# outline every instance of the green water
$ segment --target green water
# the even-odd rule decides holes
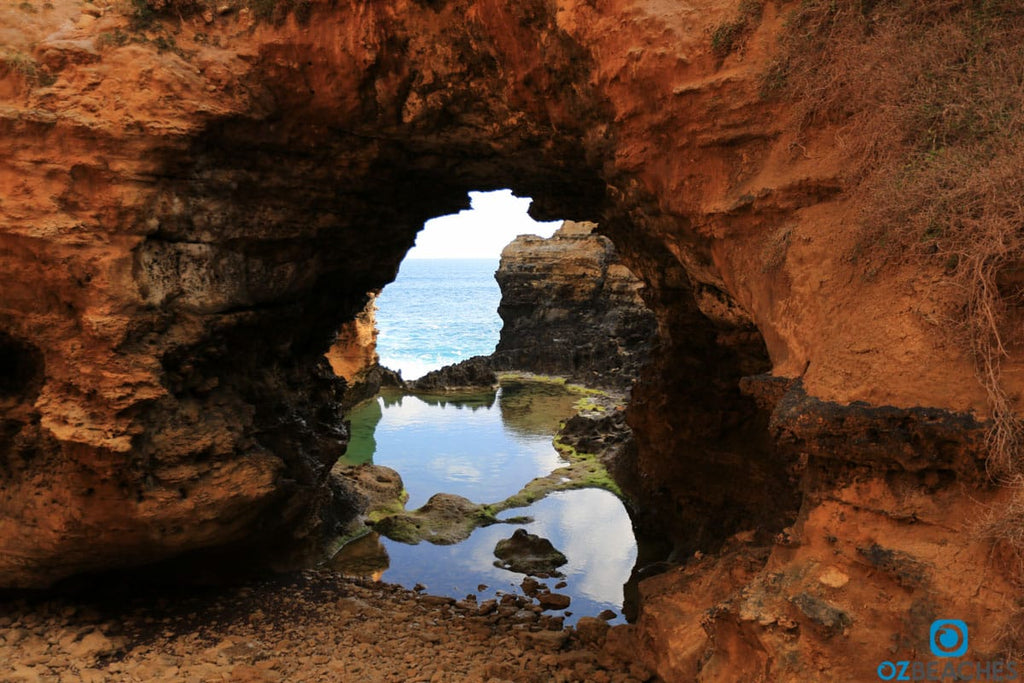
[[[572,414],[580,396],[559,385],[547,382],[506,381],[497,393],[436,397],[400,396],[382,397],[357,407],[351,414],[352,432],[346,463],[372,462],[398,470],[410,495],[406,509],[416,509],[438,492],[460,495],[477,503],[496,503],[517,492],[531,479],[545,475],[565,464],[551,443],[560,422]],[[627,513],[618,497],[597,488],[554,493],[530,506],[507,511],[500,518],[526,515],[534,520],[522,528],[550,540],[570,561],[560,569],[567,585],[556,591],[571,596],[568,622],[609,609],[620,613],[624,587],[636,559],[636,543]],[[382,580],[411,587],[419,582],[432,593],[461,598],[471,593],[484,600],[499,591],[516,593],[524,576],[493,566],[496,541],[509,537],[518,526],[499,524],[475,530],[468,540],[454,545],[402,544],[374,534],[342,552],[334,565],[368,576],[384,568]],[[558,580],[546,580],[552,588]]]

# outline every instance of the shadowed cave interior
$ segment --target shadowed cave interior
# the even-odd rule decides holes
[[[188,153],[171,156],[154,205],[161,226],[137,249],[137,278],[142,293],[155,303],[187,313],[171,325],[185,325],[189,314],[216,320],[204,335],[164,355],[167,384],[180,409],[213,391],[250,406],[254,438],[246,447],[282,457],[286,482],[262,517],[267,533],[261,543],[261,555],[275,529],[288,530],[293,520],[308,514],[343,524],[351,517],[343,490],[325,500],[321,486],[347,437],[339,407],[342,387],[323,366],[322,356],[337,329],[364,308],[367,291],[379,290],[395,277],[400,262],[426,219],[467,208],[467,190],[512,186],[518,195],[535,197],[530,212],[538,221],[558,217],[598,217],[632,271],[657,287],[646,289],[647,303],[659,320],[659,343],[634,395],[628,418],[638,436],[635,460],[615,472],[636,502],[636,523],[645,536],[663,537],[675,558],[710,549],[737,530],[752,527],[775,531],[790,520],[799,502],[785,461],[768,443],[766,414],[738,390],[739,378],[767,371],[770,362],[754,326],[707,318],[693,299],[721,298],[723,308],[732,305],[726,293],[692,281],[671,254],[630,226],[630,215],[639,209],[609,200],[601,183],[571,141],[532,147],[499,157],[478,147],[447,149],[442,140],[396,142],[337,132],[315,140],[306,127],[283,121],[270,125],[237,121],[223,124],[196,142]],[[662,444],[681,444],[688,447],[666,454]],[[319,532],[330,536],[330,521]]]

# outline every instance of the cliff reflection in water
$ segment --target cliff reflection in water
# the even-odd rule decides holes
[[[352,435],[346,462],[353,464],[371,461],[399,471],[410,497],[407,509],[417,509],[437,492],[457,494],[478,503],[494,503],[516,493],[531,479],[546,475],[564,463],[551,443],[561,421],[572,414],[580,396],[550,382],[506,381],[497,392],[443,396],[383,396],[357,407],[351,415]],[[572,596],[569,621],[607,609],[621,611],[624,585],[636,560],[636,546],[629,517],[620,500],[606,490],[588,489],[556,493],[527,507],[506,511],[500,518],[527,516],[533,520],[524,526],[527,531],[549,539],[570,561],[560,569],[568,586],[557,591]],[[331,563],[337,568],[356,575],[378,577],[410,587],[421,582],[431,592],[461,598],[472,592],[484,600],[499,591],[515,592],[524,576],[493,566],[496,541],[511,535],[517,526],[500,524],[475,530],[469,539],[455,545],[401,544],[375,534],[350,545]]]

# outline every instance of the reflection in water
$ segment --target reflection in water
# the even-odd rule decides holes
[[[328,564],[331,568],[341,571],[347,575],[369,578],[380,580],[390,563],[390,558],[377,533],[371,533],[353,541],[345,546],[345,552],[337,554]]]
[[[407,509],[419,508],[435,492],[458,494],[478,503],[494,503],[512,495],[531,479],[545,475],[564,464],[551,443],[560,421],[571,415],[579,397],[554,384],[524,381],[504,384],[495,397],[494,393],[452,397],[383,397],[359,406],[353,411],[351,444],[344,460],[351,463],[371,461],[398,470],[410,495]],[[629,517],[621,502],[611,493],[596,488],[554,493],[527,508],[506,511],[504,518],[526,515],[533,520],[522,528],[549,540],[568,557],[568,563],[559,569],[568,585],[555,591],[572,596],[567,622],[608,609],[618,612],[623,605],[623,587],[638,555]],[[511,535],[513,527],[501,524],[475,530],[468,540],[454,545],[402,544],[374,534],[348,545],[334,562],[339,569],[359,576],[374,576],[384,567],[383,580],[409,586],[422,583],[432,592],[460,598],[472,593],[484,600],[499,591],[516,593],[524,576],[494,566],[496,542]],[[545,580],[552,589],[559,579]]]
[[[544,412],[550,411],[557,417],[541,422],[521,416],[528,391],[522,388],[511,391],[511,404],[517,406],[506,424],[505,389],[498,390],[497,401],[500,411],[493,410],[494,396],[492,392],[443,397],[410,396],[379,398],[356,407],[350,415],[352,431],[349,449],[341,461],[345,465],[368,462],[393,468],[400,473],[410,497],[406,507],[413,509],[420,507],[435,493],[444,492],[459,495],[477,502],[496,502],[516,493],[527,481],[550,472],[563,463],[550,442],[559,422],[571,413],[577,397],[558,386],[559,396],[552,396],[550,386],[542,383],[529,383],[537,388]]]
[[[623,585],[628,580],[636,558],[636,547],[627,513],[621,503],[613,494],[596,488],[554,493],[528,508],[513,512],[528,515],[535,520],[523,526],[528,532],[546,538],[568,558],[568,563],[558,568],[565,578],[543,580],[553,589],[556,582],[563,579],[568,585],[555,591],[573,598],[568,610],[573,615],[565,621],[572,623],[580,616],[593,616],[606,609],[619,612],[623,602]],[[525,576],[495,566],[494,548],[499,541],[511,535],[512,529],[504,524],[475,530],[469,539],[455,545],[442,546],[425,543],[412,546],[380,538],[391,559],[391,566],[383,575],[383,580],[408,586],[421,582],[429,591],[461,598],[470,593],[476,594],[481,600],[495,596],[496,591],[521,592],[519,585]],[[624,621],[621,616],[614,623]],[[480,585],[488,587],[478,591]]]
[[[523,436],[544,436],[550,441],[559,428],[561,421],[570,416],[579,396],[568,392],[564,386],[552,383],[523,380],[516,380],[502,382],[499,405],[503,424],[509,430]]]

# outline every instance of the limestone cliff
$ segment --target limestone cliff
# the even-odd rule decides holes
[[[352,320],[343,324],[326,355],[328,361],[334,374],[345,379],[350,385],[360,381],[367,371],[379,363],[379,357],[376,350],[376,342],[378,334],[375,321],[376,305],[376,294],[372,294],[363,310]]]
[[[499,267],[495,277],[503,293],[498,311],[503,321],[500,339],[492,358],[495,367],[566,376],[591,386],[610,385],[627,387],[633,382],[649,355],[656,324],[639,295],[642,284],[619,260],[612,244],[606,237],[592,234],[595,225],[568,221],[549,239],[528,235],[519,236],[503,250]]]
[[[508,187],[533,198],[537,218],[594,220],[644,286],[643,295],[658,322],[657,352],[636,388],[629,418],[638,440],[639,498],[687,563],[648,584],[638,626],[642,656],[669,680],[863,680],[880,659],[911,659],[926,650],[930,618],[965,618],[978,658],[1006,647],[1019,590],[1013,543],[993,545],[973,529],[990,510],[1004,521],[999,538],[1013,540],[1012,490],[990,486],[985,465],[1013,473],[1024,379],[1020,306],[1022,162],[1018,76],[1024,32],[1019,4],[1008,0],[917,2],[694,0],[526,0],[228,2],[31,0],[0,9],[0,584],[37,587],[76,573],[180,557],[191,563],[277,559],[283,542],[313,538],[352,511],[343,491],[330,492],[328,471],[346,441],[339,382],[323,358],[337,332],[390,279],[425,219],[465,207],[466,191]]]

